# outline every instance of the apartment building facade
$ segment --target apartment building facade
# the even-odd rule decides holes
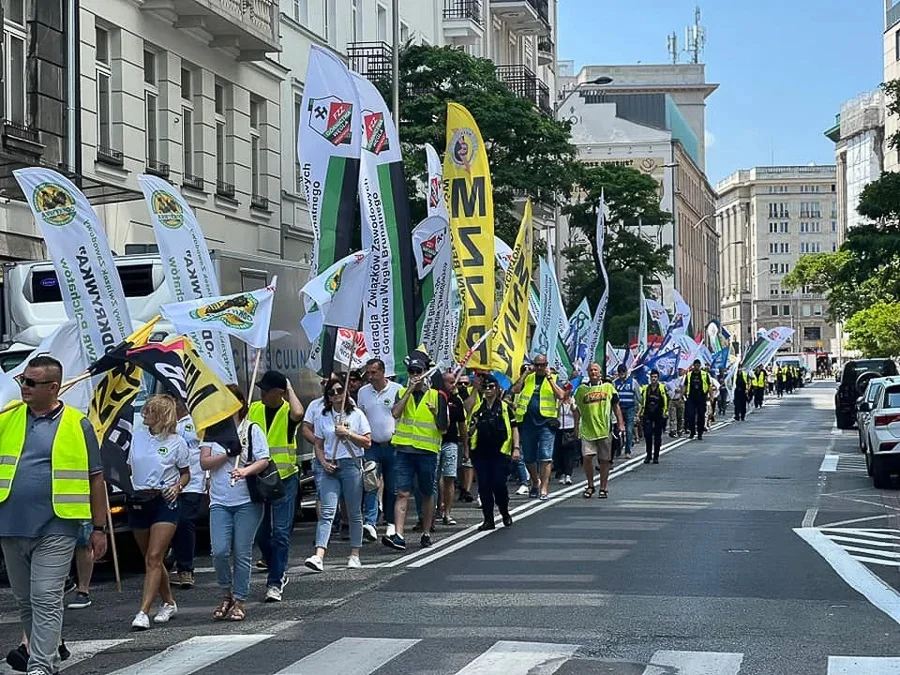
[[[883,82],[889,82],[900,78],[900,0],[884,0],[885,14],[885,20],[883,38],[883,55],[884,71]],[[893,172],[900,171],[900,149],[889,150],[885,147],[884,164],[884,170]],[[900,120],[894,115],[886,115],[884,123],[885,138],[889,138],[900,130]]]
[[[738,171],[717,184],[716,225],[721,236],[719,252],[721,263],[721,323],[738,340],[742,349],[754,340],[758,330],[786,326],[795,329],[792,351],[836,351],[836,328],[827,318],[827,299],[807,288],[792,292],[781,287],[784,276],[791,272],[802,255],[836,251],[839,241],[835,165],[818,166],[770,166]]]

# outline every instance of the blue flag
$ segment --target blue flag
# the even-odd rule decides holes
[[[713,356],[711,366],[714,371],[717,372],[726,368],[731,347],[727,346],[717,351]]]

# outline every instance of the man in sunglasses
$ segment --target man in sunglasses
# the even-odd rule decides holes
[[[548,491],[552,468],[552,458],[558,419],[557,401],[565,398],[565,392],[556,382],[554,376],[548,372],[548,361],[546,355],[540,354],[533,358],[533,371],[523,373],[510,390],[516,395],[516,420],[520,428],[520,439],[522,446],[522,456],[527,467],[531,481],[530,498],[549,499]]]
[[[79,411],[66,405],[58,399],[62,380],[62,365],[50,356],[39,356],[30,360],[20,379],[21,401],[10,405],[0,416],[0,520],[0,540],[12,590],[17,600],[28,643],[28,672],[34,675],[50,675],[58,670],[65,583],[82,521],[91,521],[94,527],[88,543],[95,561],[105,554],[107,543],[105,530],[106,492],[98,442],[90,422]]]
[[[392,442],[396,449],[396,462],[395,466],[397,491],[394,516],[395,534],[382,536],[382,544],[396,550],[405,550],[404,528],[408,502],[415,478],[422,496],[422,533],[420,543],[423,548],[431,547],[432,542],[430,533],[435,511],[434,482],[443,433],[447,431],[449,424],[446,397],[433,388],[429,388],[425,373],[428,366],[427,356],[415,351],[407,361],[408,385],[398,393],[397,400],[392,409],[396,424]]]

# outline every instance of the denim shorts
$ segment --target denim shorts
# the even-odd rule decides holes
[[[552,462],[555,439],[555,433],[548,424],[537,426],[526,422],[519,427],[522,457],[525,464],[547,463]]]
[[[455,442],[451,443],[442,443],[439,459],[439,466],[440,476],[444,478],[455,478],[457,473],[459,450],[459,445]]]
[[[423,497],[431,497],[434,493],[434,485],[438,459],[438,453],[420,453],[406,452],[401,446],[396,455],[396,464],[395,468],[397,492],[412,493],[414,478],[416,478],[419,490]]]
[[[129,526],[134,530],[149,530],[155,523],[170,523],[178,525],[180,511],[180,505],[178,500],[170,504],[160,495],[148,501],[142,501],[126,500],[126,507]]]
[[[82,548],[89,545],[91,536],[93,532],[93,524],[91,520],[87,520],[80,523],[76,539],[76,548]]]

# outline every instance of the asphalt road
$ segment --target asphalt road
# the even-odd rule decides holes
[[[820,383],[768,405],[743,423],[729,423],[699,441],[670,443],[658,466],[618,462],[608,501],[582,499],[578,486],[558,490],[548,504],[518,498],[515,526],[485,535],[473,532],[479,515],[471,504],[458,509],[459,527],[439,529],[434,548],[422,552],[414,544],[402,557],[374,543],[363,548],[364,571],[340,569],[348,554],[345,541],[333,546],[326,575],[307,574],[301,562],[311,551],[312,525],[300,524],[295,532],[291,579],[281,605],[250,604],[244,624],[216,624],[209,619],[218,595],[207,559],[199,558],[198,587],[176,593],[181,612],[171,625],[136,634],[129,631],[139,594],[140,577],[128,575],[121,595],[104,579],[95,590],[93,608],[67,612],[65,635],[74,652],[65,673],[165,674],[332,675],[588,675],[897,675],[900,671],[900,492],[875,490],[865,472],[855,433],[833,429],[832,384]],[[15,645],[20,632],[10,591],[0,589],[0,644]],[[263,578],[254,575],[254,594],[263,593]]]

